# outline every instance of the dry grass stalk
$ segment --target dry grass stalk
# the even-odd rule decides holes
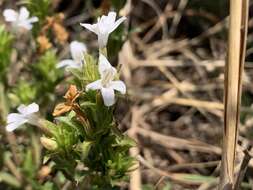
[[[242,74],[244,63],[245,52],[246,28],[246,21],[247,17],[245,13],[247,9],[245,5],[247,0],[243,1],[239,0],[230,0],[230,10],[229,35],[228,52],[228,56],[226,68],[225,89],[225,105],[224,124],[223,147],[222,161],[221,176],[219,187],[220,190],[232,189],[234,184],[234,170],[236,151],[238,130],[240,109],[241,89]],[[244,30],[240,29],[244,28]]]
[[[251,156],[247,150],[244,151],[244,156],[242,160],[242,164],[241,162],[239,172],[237,175],[236,179],[234,183],[234,190],[239,190],[244,177],[250,161],[251,160]]]
[[[130,179],[130,185],[129,189],[132,190],[141,190],[142,183],[141,174],[140,168],[138,166],[138,168],[134,170],[131,174]],[[138,109],[134,107],[132,110],[132,119],[131,128],[128,133],[130,137],[136,140],[137,140],[136,130],[137,126],[137,118],[141,116],[140,114],[142,114],[137,110]],[[137,146],[132,148],[131,147],[130,152],[131,156],[136,157],[140,152],[139,148]]]
[[[167,149],[182,150],[188,150],[206,153],[217,154],[217,155],[221,154],[221,149],[218,147],[204,143],[204,142],[196,140],[192,140],[184,139],[176,137],[165,135],[143,128],[139,127],[136,127],[136,133],[140,134],[142,136],[150,138],[150,139],[158,144],[167,148]]]
[[[174,16],[173,20],[172,21],[172,25],[169,31],[169,32],[171,36],[175,36],[177,29],[179,23],[182,17],[183,12],[187,5],[188,1],[189,0],[182,0],[179,2],[178,9],[178,10]]]
[[[146,160],[140,155],[138,155],[137,158],[140,163],[145,167],[149,169],[156,174],[161,176],[164,177],[165,177],[171,181],[178,182],[176,183],[187,185],[201,185],[206,182],[202,181],[204,180],[198,181],[200,180],[193,180],[189,178],[191,178],[191,174],[183,173],[171,173],[158,168],[157,168],[150,163]],[[213,178],[211,181],[214,182],[218,181],[215,179],[217,178]],[[210,182],[210,178],[209,180]]]

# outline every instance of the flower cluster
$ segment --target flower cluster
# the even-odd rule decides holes
[[[72,59],[67,59],[63,60],[57,64],[57,68],[65,67],[68,68],[81,68],[83,63],[83,54],[86,53],[87,49],[86,45],[84,43],[76,41],[74,41],[70,43],[70,50]]]
[[[103,54],[100,54],[99,59],[99,73],[101,78],[98,80],[91,83],[86,86],[86,90],[100,90],[103,98],[104,104],[107,106],[112,106],[115,102],[115,97],[114,90],[119,91],[121,94],[125,94],[126,92],[126,88],[125,83],[119,80],[114,80],[117,73],[116,69],[112,66],[111,65]]]
[[[111,12],[107,15],[109,16],[103,16],[100,18],[98,18],[98,22],[96,24],[92,24],[82,23],[80,25],[93,32],[98,36],[98,40],[99,48],[103,48],[106,47],[108,40],[109,35],[125,20],[126,20],[126,17],[122,17],[116,21],[116,14],[115,12]]]
[[[20,126],[26,123],[30,123],[31,124],[36,123],[36,119],[34,113],[38,112],[39,110],[39,106],[35,103],[33,103],[27,106],[23,105],[23,104],[18,107],[17,109],[19,113],[12,113],[8,115],[7,119],[7,123],[6,130],[10,132],[14,130]]]
[[[12,113],[8,115],[6,130],[11,131],[26,123],[36,126],[43,130],[44,136],[40,138],[42,144],[48,151],[48,157],[55,162],[55,167],[63,172],[68,179],[77,182],[80,178],[80,171],[76,171],[80,162],[85,166],[82,170],[82,179],[89,177],[92,186],[102,189],[110,187],[116,184],[119,180],[126,179],[128,173],[135,163],[135,159],[128,155],[129,148],[135,145],[135,142],[125,135],[120,132],[113,116],[114,110],[114,105],[116,102],[118,93],[122,94],[126,94],[126,86],[124,82],[119,79],[119,74],[116,68],[111,65],[107,57],[107,44],[109,36],[126,18],[122,17],[116,20],[116,12],[111,12],[106,16],[101,16],[96,24],[85,24],[81,23],[82,26],[97,34],[98,38],[99,51],[99,55],[97,59],[93,56],[87,53],[87,48],[84,43],[77,41],[72,41],[70,44],[71,59],[66,59],[59,62],[56,66],[58,69],[65,67],[67,72],[72,73],[75,78],[75,84],[71,84],[64,97],[65,101],[56,105],[52,115],[55,117],[55,123],[42,119],[35,113],[39,111],[39,107],[35,102],[27,106],[22,105],[18,107],[18,113]],[[25,22],[30,24],[29,30],[32,26],[31,23],[35,21],[34,16],[29,20],[29,12],[22,16],[17,16],[16,20],[12,19],[16,26],[21,26],[20,21]],[[6,18],[6,21],[10,21],[10,14],[10,10],[6,10],[4,14]],[[19,12],[22,15],[24,10],[24,8]]]
[[[33,26],[32,24],[36,22],[38,22],[38,17],[33,16],[33,17],[29,18],[30,14],[26,7],[21,7],[19,12],[16,12],[16,11],[12,9],[8,9],[4,10],[3,14],[5,18],[6,22],[11,22],[14,29],[18,29],[16,30],[22,29],[31,30]]]
[[[101,52],[99,55],[99,61],[98,70],[101,78],[91,83],[86,86],[86,91],[93,90],[100,90],[103,98],[104,104],[107,106],[112,106],[115,102],[115,96],[114,89],[122,94],[126,94],[126,87],[123,81],[118,80],[114,80],[117,74],[117,70],[112,66],[104,55]],[[81,27],[82,26],[97,34],[98,40],[99,48],[105,48],[107,44],[109,35],[127,18],[122,17],[116,21],[116,12],[110,12],[107,16],[103,16],[100,18],[98,18],[98,23],[92,24],[81,23]],[[57,68],[65,67],[68,68],[75,68],[80,69],[85,64],[84,55],[87,51],[87,47],[84,43],[76,41],[72,41],[70,44],[70,50],[72,59],[67,59],[63,60],[57,64]],[[21,7],[20,12],[18,13],[11,9],[6,9],[3,13],[7,22],[13,22],[13,27],[21,27],[25,28],[29,30],[32,28],[32,23],[38,21],[38,17],[33,17],[29,18],[29,11],[25,7]],[[21,125],[29,121],[29,114],[27,115],[22,115],[23,118],[28,118],[21,121],[23,122],[16,122]],[[14,127],[8,127],[9,131],[11,131],[17,128],[17,123]],[[17,110],[22,114],[21,110],[25,105],[21,105]],[[26,107],[29,111],[31,106],[33,108],[35,103],[34,103]],[[9,117],[12,119],[8,119],[8,123],[16,119]],[[20,119],[16,117],[17,121]],[[12,116],[12,114],[9,115]]]

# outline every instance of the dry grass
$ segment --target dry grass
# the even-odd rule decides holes
[[[214,37],[224,30],[228,22],[227,17],[216,23],[201,34],[193,38],[178,39],[169,37],[171,31],[176,31],[179,26],[181,16],[189,11],[187,7],[187,1],[180,1],[178,9],[168,11],[169,3],[165,5],[163,11],[154,11],[157,15],[157,19],[165,18],[172,21],[168,34],[163,28],[162,22],[154,23],[150,20],[140,25],[144,31],[148,27],[153,26],[156,30],[162,32],[161,39],[153,40],[158,33],[149,32],[142,37],[138,34],[133,34],[129,41],[125,43],[120,54],[119,63],[123,65],[122,72],[130,88],[129,95],[134,103],[138,117],[136,131],[139,144],[139,150],[142,156],[139,160],[145,168],[149,168],[151,173],[142,168],[142,182],[157,184],[157,189],[161,188],[167,179],[174,184],[181,184],[181,188],[175,185],[173,189],[216,189],[219,181],[203,181],[197,185],[192,181],[188,184],[184,180],[171,177],[170,168],[175,168],[174,172],[180,171],[184,174],[206,176],[219,177],[219,171],[229,168],[227,175],[234,175],[234,168],[240,165],[239,160],[242,161],[243,156],[234,162],[234,154],[237,142],[235,137],[237,124],[241,125],[238,151],[242,152],[249,145],[243,146],[249,142],[245,135],[245,124],[239,122],[240,89],[243,82],[245,89],[250,88],[250,70],[246,70],[242,78],[244,62],[242,58],[244,44],[234,44],[229,47],[229,55],[237,56],[228,59],[233,61],[232,65],[237,64],[234,68],[228,70],[228,77],[226,103],[223,104],[223,91],[226,47],[224,46],[226,42]],[[222,151],[221,146],[223,121],[227,121],[225,126],[230,128],[225,133],[230,133],[227,146],[223,154],[227,154],[229,158],[227,164],[221,168],[219,162]],[[207,40],[214,44],[211,55],[201,45]],[[203,168],[190,168],[191,162],[199,162]],[[248,107],[242,107],[242,112],[251,114],[252,110]],[[243,41],[245,36],[241,36],[241,32],[239,27],[239,38]],[[133,9],[131,15],[133,19],[137,14]],[[251,68],[250,64],[246,62],[246,68]],[[212,163],[209,168],[205,163]],[[150,8],[157,9],[149,3]],[[166,179],[155,176],[166,176]],[[132,116],[128,114],[124,120]],[[225,112],[225,120],[223,120],[225,106]],[[237,18],[241,22],[241,16]],[[172,19],[172,15],[177,16]],[[136,4],[140,6],[141,2]],[[252,167],[252,161],[249,166]]]

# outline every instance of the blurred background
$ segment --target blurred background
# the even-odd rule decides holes
[[[226,56],[229,4],[227,0],[108,0],[28,0],[24,1],[0,0],[0,12],[7,8],[17,9],[22,5],[26,5],[36,13],[36,9],[41,9],[39,13],[40,18],[48,21],[46,17],[53,19],[60,27],[51,26],[53,31],[42,30],[43,23],[39,23],[32,31],[34,38],[29,35],[19,37],[10,35],[7,42],[1,36],[9,35],[3,27],[6,23],[1,14],[0,18],[0,126],[0,189],[10,190],[14,189],[37,190],[63,189],[86,189],[86,181],[81,181],[77,186],[69,182],[62,173],[53,168],[53,163],[42,158],[44,151],[39,143],[40,132],[32,127],[23,128],[13,133],[6,133],[4,128],[6,115],[21,103],[38,102],[42,109],[41,114],[52,120],[52,111],[56,103],[60,101],[72,79],[69,75],[60,70],[55,68],[55,64],[61,60],[69,57],[69,43],[74,40],[83,41],[91,52],[97,49],[96,36],[80,26],[80,22],[86,23],[95,22],[97,17],[112,10],[117,11],[119,15],[128,17],[128,21],[110,36],[109,47],[109,57],[114,65],[120,65],[122,78],[126,82],[128,89],[127,99],[120,101],[115,112],[122,131],[128,134],[138,142],[138,146],[129,153],[134,156],[139,155],[140,167],[130,174],[130,182],[120,184],[121,189],[140,190],[151,190],[155,189],[168,190],[198,189],[200,190],[215,189],[220,167],[223,120],[223,104],[224,68]],[[240,147],[251,150],[253,134],[253,88],[252,84],[253,76],[253,32],[253,10],[251,5],[250,10],[249,30],[243,86],[240,133],[239,140]],[[244,180],[242,189],[253,189],[253,163],[251,161]],[[38,40],[42,36],[47,37],[47,42]],[[9,59],[5,59],[7,52]],[[118,56],[113,56],[119,51]]]

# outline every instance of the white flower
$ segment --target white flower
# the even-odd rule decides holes
[[[16,10],[10,9],[5,9],[3,12],[4,17],[6,22],[11,22],[14,28],[24,28],[28,30],[31,30],[33,26],[32,23],[37,22],[38,22],[38,17],[32,16],[34,17],[29,18],[30,13],[29,12],[26,7],[21,7],[19,12],[14,11]]]
[[[8,114],[7,119],[7,124],[6,129],[9,133],[10,132],[14,130],[20,126],[26,123],[28,123],[32,124],[36,123],[37,118],[34,115],[34,113],[39,111],[39,106],[35,103],[33,103],[27,106],[23,105],[23,104],[18,107],[17,109],[19,113],[12,113]]]
[[[81,68],[84,60],[83,59],[83,55],[87,50],[87,48],[85,44],[77,41],[72,41],[70,44],[70,50],[72,58],[73,59],[68,59],[62,60],[62,61],[58,63],[56,67],[59,68],[63,67],[70,68]]]
[[[98,43],[100,48],[104,48],[107,44],[108,38],[110,33],[114,31],[126,18],[127,17],[123,17],[119,18],[116,22],[116,13],[114,12],[109,12],[108,16],[103,16],[100,18],[98,18],[98,22],[96,24],[92,24],[80,23],[80,25],[93,32],[98,35]]]
[[[115,102],[115,95],[114,90],[118,91],[122,94],[125,94],[126,92],[126,87],[123,81],[118,80],[114,81],[115,76],[117,72],[115,68],[112,66],[111,65],[104,55],[100,54],[99,59],[99,71],[101,79],[98,80],[91,83],[86,86],[86,89],[87,91],[91,89],[94,90],[101,90],[101,92],[103,99],[104,103],[106,106],[110,106],[114,104]]]

